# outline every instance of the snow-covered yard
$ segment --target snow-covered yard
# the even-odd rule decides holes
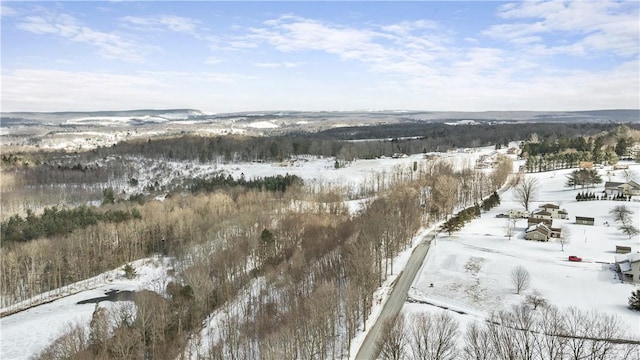
[[[595,310],[617,316],[628,328],[629,335],[640,338],[640,313],[628,309],[628,296],[640,286],[621,282],[613,268],[616,245],[630,246],[634,253],[640,251],[640,235],[630,239],[618,229],[609,211],[617,205],[625,205],[633,211],[632,219],[637,228],[640,224],[640,202],[599,201],[577,202],[574,197],[585,189],[565,188],[566,176],[573,170],[563,170],[550,172],[525,175],[539,180],[539,191],[532,208],[548,203],[556,204],[568,211],[569,220],[553,219],[553,227],[566,226],[569,230],[569,241],[562,252],[560,243],[555,238],[548,242],[529,241],[524,239],[524,232],[527,226],[527,219],[517,219],[515,235],[509,240],[506,234],[507,219],[494,217],[511,209],[523,208],[514,199],[512,189],[502,195],[500,205],[465,226],[462,230],[451,235],[441,233],[432,244],[427,258],[408,296],[418,302],[406,304],[403,311],[411,313],[438,310],[439,305],[465,314],[453,313],[463,324],[471,320],[484,319],[494,310],[505,309],[524,300],[526,295],[536,291],[551,304],[563,308],[574,306],[584,310]],[[528,289],[516,295],[511,278],[511,270],[520,265],[527,269],[531,277],[531,283]],[[604,181],[625,181],[622,170],[606,175],[606,170],[601,170]],[[595,217],[594,226],[575,224],[575,216]],[[568,262],[568,255],[575,255],[583,258],[583,262]],[[598,193],[604,189],[599,185],[587,191]],[[630,170],[636,173],[640,170],[640,165],[631,165]]]

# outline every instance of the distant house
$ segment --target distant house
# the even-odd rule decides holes
[[[547,227],[551,227],[552,225],[552,219],[539,218],[529,217],[527,222],[528,224],[528,226],[535,225],[540,223],[544,223]]]
[[[640,184],[632,180],[629,181],[620,185],[619,188],[623,195],[628,195],[626,196],[633,195],[637,196],[640,195]]]
[[[512,209],[508,211],[507,216],[508,214],[510,218],[527,218],[530,216],[530,212],[527,211],[523,209]]]
[[[594,225],[595,221],[596,220],[592,217],[588,217],[576,216],[576,219],[575,224],[586,225]]]
[[[546,212],[550,213],[551,218],[556,219],[566,219],[568,218],[568,214],[566,210],[565,209],[561,209],[558,205],[548,203],[538,207],[542,210]]]
[[[533,218],[542,219],[552,219],[552,215],[550,212],[543,210],[539,210],[535,212],[532,215]]]
[[[579,164],[579,168],[582,169],[592,169],[594,165],[595,164],[591,161],[580,161]]]
[[[640,196],[640,184],[633,180],[624,183],[622,182],[605,182],[605,187],[604,192],[610,195],[623,195],[630,196],[628,195],[635,196]]]
[[[620,254],[615,256],[616,265],[620,273],[622,281],[629,281],[635,283],[640,283],[640,253],[631,253],[627,254]]]
[[[552,230],[548,226],[543,223],[537,223],[539,224],[531,225],[525,232],[525,239],[530,240],[543,241],[547,241],[551,238]]]

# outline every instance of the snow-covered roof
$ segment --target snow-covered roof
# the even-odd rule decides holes
[[[620,182],[612,182],[606,181],[604,187],[607,188],[616,188],[624,183]]]
[[[622,264],[626,263],[629,267],[631,265],[630,264],[635,262],[640,261],[640,253],[630,253],[626,254],[619,254],[615,255],[615,262],[619,264],[622,270]]]
[[[547,209],[559,209],[559,206],[554,204],[546,203],[548,204],[545,204],[541,206],[540,207],[540,208]]]
[[[630,271],[631,269],[631,265],[628,261],[624,261],[624,262],[619,263],[620,270],[623,272]]]

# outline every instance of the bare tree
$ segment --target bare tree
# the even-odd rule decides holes
[[[530,203],[536,199],[539,187],[539,183],[537,179],[530,177],[526,177],[519,182],[514,189],[514,199],[520,203],[524,207],[526,211],[529,211],[529,207]]]
[[[567,225],[563,226],[562,226],[560,235],[558,239],[558,242],[561,246],[561,250],[564,251],[564,246],[569,244],[570,242],[570,231]]]
[[[505,230],[505,234],[508,238],[510,241],[513,236],[515,232],[515,226],[517,219],[513,218],[508,218],[506,219]]]
[[[492,348],[489,334],[485,327],[481,326],[476,322],[473,322],[467,326],[464,338],[463,358],[466,360],[491,360],[495,358]]]
[[[547,300],[542,297],[541,293],[537,290],[533,290],[532,294],[527,295],[525,300],[527,304],[528,304],[535,310],[539,307],[543,307],[547,305]]]
[[[627,224],[627,225],[620,226],[618,229],[622,231],[625,235],[627,235],[630,240],[633,236],[640,234],[640,230],[632,225],[631,224]]]
[[[448,313],[444,311],[436,315],[428,314],[421,315],[416,318],[413,324],[412,350],[414,359],[425,360],[453,360],[458,358],[457,340],[458,336],[458,322]]]
[[[565,324],[566,320],[564,317],[563,313],[553,306],[546,306],[542,308],[538,323],[538,332],[540,335],[538,342],[538,349],[542,358],[552,360],[561,360],[565,358],[567,346],[567,338],[559,335],[566,333]]]
[[[79,323],[73,324],[69,323],[65,332],[39,354],[36,358],[45,360],[60,359],[67,359],[82,358],[78,355],[88,347],[88,340],[86,330],[84,324]],[[87,354],[84,355],[89,358]]]
[[[530,283],[530,273],[522,266],[520,265],[512,270],[511,275],[512,284],[516,290],[516,294],[520,294],[521,291],[527,289]]]
[[[609,213],[614,217],[614,221],[622,224],[623,226],[628,224],[631,223],[631,217],[630,217],[633,213],[634,212],[625,205],[616,205]]]
[[[635,213],[625,205],[616,205],[609,213],[614,217],[614,221],[621,225],[617,228],[630,238],[640,233],[640,230],[634,226],[631,216]]]
[[[405,348],[408,341],[404,326],[405,321],[403,316],[401,313],[396,319],[387,319],[383,322],[382,331],[383,336],[377,345],[380,349],[380,358],[386,360],[402,360],[405,356]]]

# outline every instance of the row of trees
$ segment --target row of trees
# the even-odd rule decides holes
[[[508,309],[494,312],[489,320],[483,323],[473,321],[468,324],[465,331],[461,331],[459,322],[448,312],[421,314],[417,316],[405,317],[401,316],[385,325],[386,335],[379,345],[381,349],[381,359],[388,360],[410,359],[415,360],[479,360],[548,359],[560,360],[605,359],[629,359],[637,357],[638,343],[631,341],[624,341],[626,334],[624,327],[617,318],[592,311],[585,311],[573,307],[562,309],[547,305],[536,307],[524,303]]]
[[[567,177],[566,187],[573,187],[575,190],[577,186],[581,186],[583,188],[593,186],[602,183],[602,178],[595,169],[580,169],[574,171],[570,174]]]
[[[4,246],[16,242],[22,242],[44,237],[53,237],[70,233],[77,229],[95,225],[100,221],[112,223],[119,223],[133,219],[141,219],[141,212],[135,208],[123,210],[119,209],[109,209],[105,211],[98,211],[95,207],[83,206],[67,209],[58,209],[57,207],[45,208],[41,214],[37,216],[32,210],[27,210],[27,216],[24,218],[18,215],[11,216],[7,221],[3,221],[0,225],[0,243]]]
[[[592,161],[596,163],[614,164],[623,156],[629,156],[628,149],[631,145],[640,140],[637,130],[632,129],[626,125],[622,125],[608,131],[590,135],[582,134],[572,138],[566,135],[540,138],[537,134],[532,135],[529,141],[525,142],[522,147],[521,156],[527,160],[525,166],[527,172],[537,172],[576,167],[580,161]]]

